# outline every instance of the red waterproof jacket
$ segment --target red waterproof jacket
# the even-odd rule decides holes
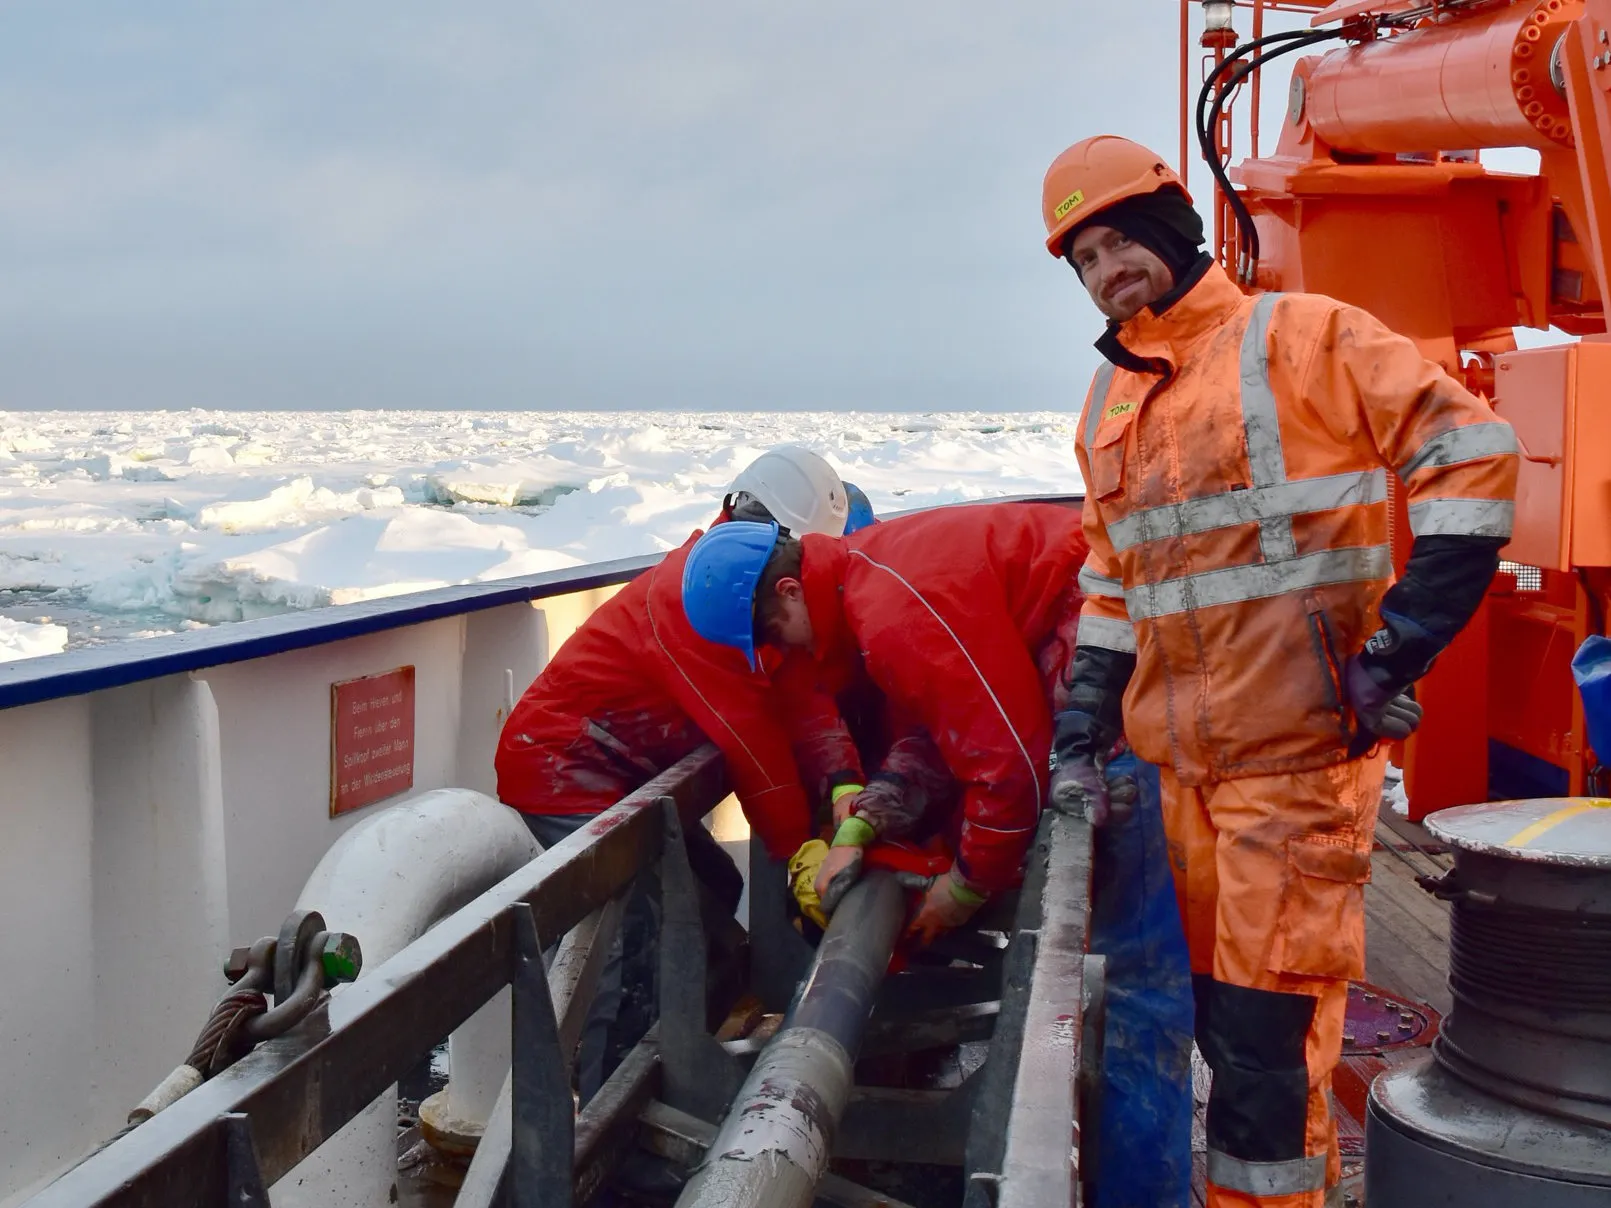
[[[851,811],[870,823],[883,838],[907,837],[931,829],[934,811],[954,812],[957,786],[938,748],[914,718],[892,705],[865,673],[859,655],[847,650],[842,658],[820,663],[803,652],[791,650],[773,677],[777,704],[794,741],[795,760],[812,801],[827,801],[840,785],[861,787]]]
[[[731,784],[756,835],[775,859],[785,860],[811,836],[809,805],[796,768],[789,732],[774,707],[772,685],[765,674],[752,671],[738,650],[704,641],[692,630],[681,605],[681,574],[697,533],[605,603],[568,639],[522,697],[504,727],[495,759],[500,800],[525,812],[549,814],[593,813],[605,808],[709,739],[724,755]]]
[[[868,674],[899,710],[917,720],[933,739],[963,790],[958,866],[965,880],[984,891],[1003,889],[1015,881],[1034,832],[1047,780],[1052,724],[1049,688],[1037,666],[1037,651],[1082,605],[1075,577],[1087,554],[1079,510],[1051,504],[1005,503],[945,508],[882,522],[843,539],[811,535],[802,538],[802,579],[813,628],[815,658],[830,665],[862,656]]]

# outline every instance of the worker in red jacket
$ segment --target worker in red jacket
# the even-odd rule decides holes
[[[811,811],[798,774],[789,733],[770,702],[770,679],[744,659],[697,639],[682,612],[680,582],[685,558],[698,533],[596,610],[556,653],[517,704],[503,730],[495,758],[500,799],[524,813],[541,841],[553,843],[710,739],[724,754],[731,784],[757,837],[777,859],[785,859],[809,836]],[[786,446],[763,455],[736,479],[720,517],[765,517],[796,533],[842,533],[848,512],[848,497],[836,472],[823,459],[803,448]]]
[[[1015,883],[1034,834],[1047,779],[1054,709],[1059,708],[1083,598],[1075,580],[1086,553],[1078,511],[1051,504],[1003,504],[941,509],[881,523],[845,539],[782,534],[775,524],[729,524],[704,535],[689,554],[684,571],[684,609],[693,628],[708,639],[752,655],[757,642],[808,650],[828,668],[862,661],[871,680],[933,739],[961,788],[961,817],[954,864],[932,884],[912,923],[911,931],[925,941],[968,920],[988,896]],[[879,834],[874,814],[852,805],[818,881],[825,888]]]
[[[854,812],[870,820],[882,838],[907,838],[933,829],[925,823],[954,806],[958,787],[929,735],[909,716],[890,708],[886,699],[865,674],[859,657],[819,661],[798,650],[782,660],[772,676],[774,704],[782,715],[793,738],[802,779],[812,800],[830,800],[834,828]],[[850,506],[845,532],[847,536],[877,522],[870,501],[855,484],[845,483]],[[757,650],[757,658],[779,662],[777,651]]]
[[[519,811],[539,841],[550,847],[708,740],[723,751],[729,777],[755,835],[777,859],[786,860],[810,835],[811,808],[800,779],[785,718],[771,707],[769,678],[737,654],[701,642],[688,625],[680,603],[680,577],[695,535],[602,604],[560,648],[520,699],[503,729],[495,757],[499,798]],[[583,1102],[595,1093],[623,1052],[652,1022],[657,923],[650,894],[636,892],[606,958],[578,1057],[578,1089]],[[829,463],[804,448],[785,446],[762,455],[736,478],[717,523],[733,517],[761,517],[795,532],[842,532],[850,506],[845,487]],[[743,891],[739,869],[702,826],[686,830],[688,856],[699,881],[723,915],[731,916]],[[838,781],[851,786],[862,778],[848,733],[812,735],[819,763],[844,766]],[[801,706],[813,725],[845,729],[830,703]],[[802,696],[809,701],[816,688],[807,678]]]
[[[843,810],[859,799],[870,809],[920,808],[938,759],[920,735],[887,749],[855,733],[840,712],[840,702],[860,701],[857,712],[870,717],[863,689],[850,674],[819,684],[809,657],[747,659],[698,639],[683,616],[680,575],[696,534],[595,611],[563,645],[522,697],[503,729],[495,759],[500,799],[519,810],[538,839],[549,847],[708,740],[723,752],[729,779],[754,834],[774,860],[785,862],[812,836],[814,806],[819,800]],[[794,533],[838,533],[873,521],[867,498],[809,450],[788,445],[762,455],[736,478],[716,525],[731,519],[764,519]],[[598,1088],[614,1059],[605,1048],[634,1040],[652,1016],[652,968],[622,969],[619,939],[606,962],[577,1071],[583,1098]],[[742,875],[702,827],[686,831],[692,868],[723,914],[731,916],[743,891]],[[634,963],[652,962],[656,927],[646,900],[635,899],[623,923]],[[863,772],[864,749],[878,770],[872,777]]]

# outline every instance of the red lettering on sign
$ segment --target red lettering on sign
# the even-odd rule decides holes
[[[407,791],[413,786],[413,764],[415,709],[415,667],[403,666],[389,672],[331,684],[332,718],[330,811],[332,817]]]

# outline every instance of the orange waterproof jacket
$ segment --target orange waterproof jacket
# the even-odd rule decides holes
[[[1350,728],[1340,673],[1376,627],[1375,606],[1392,581],[1387,510],[1387,469],[1404,479],[1414,534],[1506,538],[1511,530],[1518,463],[1514,433],[1490,408],[1366,312],[1314,294],[1246,296],[1215,266],[1161,315],[1145,309],[1106,341],[1110,360],[1096,375],[1080,422],[1075,451],[1088,490],[1083,522],[1091,551],[1079,578],[1086,595],[1078,643],[1137,655],[1124,701],[1125,732],[1140,758],[1172,767],[1183,784],[1314,768],[1345,760]]]

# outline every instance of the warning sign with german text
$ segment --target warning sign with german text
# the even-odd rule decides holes
[[[403,666],[388,672],[332,684],[332,745],[330,811],[332,817],[406,791],[412,787],[415,720],[415,667]]]

